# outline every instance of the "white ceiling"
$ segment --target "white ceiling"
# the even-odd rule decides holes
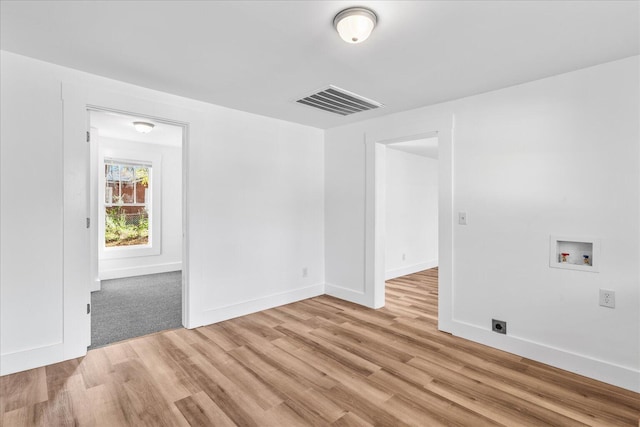
[[[0,47],[5,50],[134,84],[245,111],[324,128],[472,95],[639,54],[639,1],[507,1],[85,1],[0,1]],[[293,100],[331,84],[384,103],[385,108],[344,117],[302,106]],[[379,25],[365,43],[354,45],[343,42],[332,27],[332,18],[343,8],[355,5],[371,7],[379,16]]]
[[[431,137],[429,138],[425,138],[414,140],[400,142],[387,145],[387,149],[392,149],[420,156],[436,159],[438,158],[438,137]]]
[[[178,147],[182,147],[183,127],[172,125],[159,122],[140,117],[129,116],[115,113],[99,111],[90,111],[90,124],[91,128],[96,128],[99,136],[103,137],[160,145],[164,145]],[[144,134],[137,131],[133,126],[133,121],[144,121],[154,123],[154,127],[151,132]]]

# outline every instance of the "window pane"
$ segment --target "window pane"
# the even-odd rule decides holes
[[[119,166],[117,165],[105,164],[105,203],[111,204],[112,203],[119,203],[120,197],[119,174]]]
[[[150,168],[141,166],[136,168],[135,172],[136,180],[136,203],[146,203],[146,190],[148,189],[149,181],[149,174]]]
[[[134,183],[132,182],[123,181],[121,182],[122,202],[124,204],[130,204],[134,203]]]
[[[122,165],[120,167],[120,180],[123,182],[133,182],[134,178],[134,167]]]
[[[117,181],[119,176],[118,171],[119,166],[106,164],[105,167],[105,176],[107,181]]]
[[[147,245],[149,242],[149,220],[148,215],[144,207],[123,206],[105,207],[105,246],[109,247],[139,245]]]
[[[121,200],[122,204],[127,204],[134,203],[134,167],[120,165]]]
[[[110,204],[117,204],[120,198],[119,193],[119,182],[110,182],[112,183],[107,182],[105,190],[105,203]]]

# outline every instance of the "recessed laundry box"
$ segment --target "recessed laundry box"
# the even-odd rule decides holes
[[[598,272],[598,264],[600,256],[600,239],[579,237],[572,237],[550,236],[549,263],[550,267],[593,272]]]

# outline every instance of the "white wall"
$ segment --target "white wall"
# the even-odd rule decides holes
[[[121,140],[104,137],[98,137],[98,145],[103,150],[107,150],[117,157],[119,152],[135,151],[152,155],[160,156],[162,167],[162,176],[153,175],[153,185],[161,185],[161,247],[160,254],[143,256],[114,258],[101,256],[99,260],[99,276],[101,280],[181,270],[182,264],[182,148],[172,146]],[[104,173],[104,168],[95,163],[92,174]]]
[[[189,269],[192,327],[322,293],[325,281],[345,290],[362,291],[365,277],[365,134],[371,132],[406,135],[422,133],[421,123],[431,116],[455,115],[453,209],[468,211],[469,226],[455,226],[451,314],[452,333],[640,392],[640,353],[639,238],[640,234],[639,79],[638,56],[450,103],[392,115],[326,131],[325,145],[320,130],[197,102],[2,52],[0,59],[0,191],[0,349],[2,374],[75,357],[59,350],[63,337],[63,284],[62,279],[63,171],[61,82],[71,82],[194,111],[194,122],[202,116],[205,125],[193,130],[188,147],[189,205]],[[549,269],[548,242],[550,235],[593,236],[602,239],[600,273]],[[598,307],[598,288],[616,290],[616,309]],[[491,317],[508,321],[508,336],[489,332]],[[39,188],[39,197],[25,197],[22,188]],[[308,267],[308,277],[301,277],[303,268]]]
[[[29,67],[11,66],[12,56],[4,55],[0,59],[0,310],[0,351],[3,355],[29,349],[55,346],[62,342],[63,329],[62,260],[63,231],[62,190],[62,128],[60,94],[60,84],[42,77],[42,71]],[[36,119],[38,126],[32,125]]]
[[[382,117],[326,131],[325,159],[326,173],[326,285],[355,292],[363,288],[365,262],[360,258],[365,234],[365,136],[384,129],[387,134],[405,135],[435,114],[449,114],[454,117],[453,144],[453,213],[467,211],[468,226],[453,226],[453,281],[450,293],[452,333],[640,392],[639,199],[639,76],[638,57],[634,57],[445,104]],[[590,236],[602,239],[600,273],[562,270],[549,267],[549,235]],[[616,309],[598,307],[598,288],[616,290]],[[508,336],[490,332],[491,318],[508,321]]]
[[[188,165],[189,280],[190,316],[187,326],[192,327],[324,293],[324,219],[323,130],[228,109],[122,83],[2,51],[1,62],[1,214],[0,295],[2,312],[0,316],[1,373],[5,374],[78,356],[63,352],[63,281],[62,277],[63,191],[63,156],[61,84],[75,84],[111,92],[124,99],[137,99],[136,105],[157,105],[156,111],[186,111],[186,122],[192,122],[188,144]],[[24,197],[23,188],[38,188],[38,197]],[[305,266],[308,270],[308,277],[301,277]],[[22,179],[24,186],[16,185]]]
[[[388,145],[386,152],[386,220],[385,263],[385,279],[390,279],[434,267],[438,265],[438,160],[394,149],[392,145]]]
[[[200,284],[193,327],[323,293],[324,285],[323,235],[324,231],[323,205],[324,201],[323,146],[323,132],[313,128],[224,109],[209,121],[212,134],[210,143],[191,146],[190,165],[196,185],[192,186],[189,221],[191,245],[197,249],[189,255],[195,275],[191,280]],[[307,268],[308,276],[302,277],[302,268]]]

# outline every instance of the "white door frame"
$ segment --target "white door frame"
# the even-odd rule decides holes
[[[189,169],[189,142],[194,126],[201,130],[203,123],[200,112],[162,103],[154,100],[137,98],[121,93],[70,83],[62,83],[63,112],[64,222],[63,238],[64,312],[63,320],[64,342],[64,360],[85,355],[89,344],[90,330],[90,316],[87,312],[92,284],[90,234],[86,227],[86,218],[91,218],[89,207],[89,177],[88,173],[89,149],[86,137],[89,130],[88,110],[108,111],[148,118],[152,120],[183,127],[182,161],[183,211],[182,221],[183,233],[182,268],[182,324],[190,328],[192,303],[189,291]],[[84,165],[75,168],[69,165]]]
[[[386,201],[385,189],[386,175],[386,145],[433,136],[438,136],[439,158],[438,232],[439,236],[438,246],[439,268],[438,329],[450,332],[452,327],[453,262],[453,165],[454,119],[452,113],[443,113],[430,117],[426,117],[418,123],[407,127],[403,130],[381,131],[365,135],[366,152],[365,229],[365,293],[366,305],[375,308],[383,307],[385,302],[385,273]]]

